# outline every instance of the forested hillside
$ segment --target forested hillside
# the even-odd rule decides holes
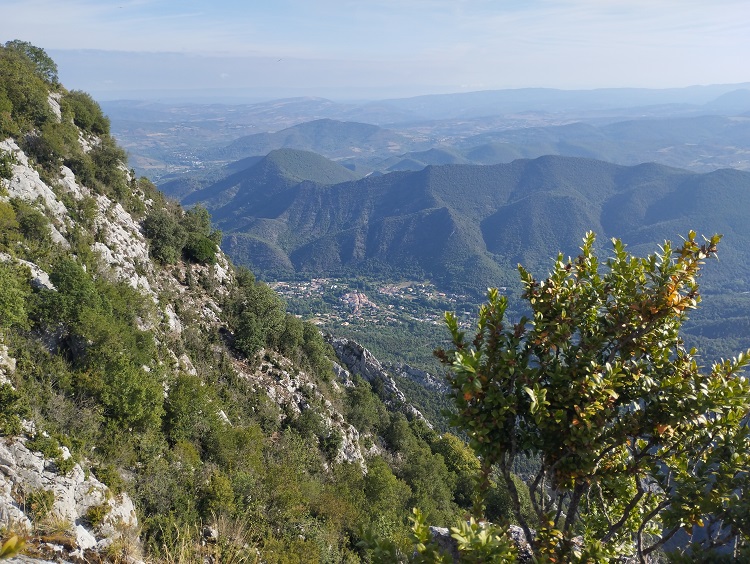
[[[724,268],[721,274],[707,273],[715,279],[744,279],[747,269],[743,251],[750,238],[743,216],[750,207],[750,173],[727,169],[701,174],[650,163],[629,167],[588,159],[552,156],[492,166],[462,165],[429,166],[425,169],[343,181],[348,170],[309,152],[280,150],[216,181],[195,181],[201,189],[187,193],[186,180],[167,183],[164,189],[182,196],[184,203],[205,205],[228,238],[230,252],[243,257],[243,242],[256,252],[265,245],[266,251],[248,260],[262,272],[274,275],[304,273],[316,277],[337,272],[392,269],[395,275],[418,272],[452,290],[472,290],[481,295],[490,281],[505,282],[501,273],[517,263],[541,266],[556,248],[569,255],[577,251],[581,235],[590,229],[607,238],[619,236],[638,252],[691,227],[704,234],[714,230],[725,234]],[[486,272],[477,279],[477,270],[460,264],[484,264]]]
[[[127,169],[125,155],[109,134],[109,122],[89,95],[58,84],[55,64],[42,50],[21,41],[0,46],[0,464],[0,540],[11,553],[24,540],[26,554],[83,561],[196,562],[209,557],[221,562],[367,562],[368,548],[357,543],[370,532],[409,550],[408,516],[412,507],[420,507],[433,523],[455,522],[470,506],[472,475],[479,461],[458,437],[438,434],[404,398],[384,369],[363,351],[340,361],[316,327],[285,312],[284,303],[248,270],[235,268],[218,249],[219,234],[204,208],[183,209]],[[501,487],[490,507],[496,516],[506,515],[507,500]]]
[[[750,210],[750,173],[731,169],[697,173],[650,163],[627,167],[591,159],[551,156],[496,165],[449,164],[337,182],[348,170],[315,154],[287,149],[270,153],[219,179],[201,179],[191,176],[165,184],[164,189],[183,195],[184,203],[205,205],[224,234],[223,247],[237,263],[248,265],[265,279],[356,278],[397,282],[404,280],[430,281],[443,291],[471,295],[476,304],[487,287],[503,286],[512,294],[519,291],[514,268],[519,263],[536,269],[543,268],[557,250],[574,257],[579,251],[581,235],[591,229],[603,240],[620,237],[634,253],[645,253],[661,242],[693,228],[700,233],[723,233],[722,267],[705,272],[704,288],[715,300],[698,314],[688,328],[694,343],[700,345],[712,360],[750,345],[745,328],[750,317],[750,268],[745,251],[750,242],[750,226],[745,219]],[[195,182],[192,193],[185,187]]]

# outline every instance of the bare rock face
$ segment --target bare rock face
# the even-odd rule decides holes
[[[337,376],[346,386],[351,380],[351,374],[359,375],[370,383],[377,383],[378,387],[382,387],[381,399],[392,406],[403,408],[409,416],[425,420],[429,424],[421,412],[408,402],[402,391],[398,387],[393,377],[386,368],[371,352],[355,341],[348,339],[329,336],[325,338],[333,348],[337,356],[341,362],[341,366],[337,365]]]
[[[16,359],[10,356],[7,345],[3,342],[3,338],[0,333],[0,386],[7,383],[10,384],[10,376],[16,370]]]
[[[48,99],[48,103],[50,107],[58,122],[62,119],[61,105],[60,107],[61,93],[50,93]]]
[[[63,189],[68,192],[77,200],[81,200],[84,196],[88,196],[91,194],[89,189],[83,186],[78,184],[76,177],[72,170],[65,166],[61,166],[61,177],[59,182]]]
[[[103,194],[96,198],[99,213],[95,222],[97,228],[103,237],[104,241],[94,243],[93,249],[98,252],[103,261],[114,271],[119,279],[126,282],[134,288],[139,289],[145,293],[152,293],[151,287],[147,275],[151,270],[151,265],[146,238],[140,233],[140,228],[133,218],[119,203],[113,202]]]
[[[30,539],[26,542],[43,554],[66,559],[84,559],[87,554],[103,551],[114,542],[137,545],[138,523],[133,503],[126,494],[113,495],[107,486],[98,481],[92,474],[85,472],[78,463],[65,475],[58,472],[54,462],[27,448],[24,438],[7,438],[0,439],[0,528],[25,535]],[[62,458],[71,456],[63,446]],[[92,515],[97,515],[96,523],[92,523]]]
[[[30,166],[27,156],[11,138],[0,142],[0,149],[13,154],[18,162],[12,166],[12,176],[8,181],[7,187],[10,194],[30,203],[40,201],[54,218],[62,222],[67,216],[67,209],[57,198],[51,188],[42,181],[37,171]],[[61,234],[53,226],[53,241]]]
[[[33,289],[41,289],[56,290],[50,279],[49,274],[42,269],[37,265],[31,262],[19,259],[15,259],[6,253],[0,253],[0,262],[14,262],[28,268],[31,274],[31,278],[30,282]]]
[[[449,386],[445,380],[434,376],[428,372],[405,364],[393,363],[386,363],[385,366],[388,371],[401,377],[415,382],[428,389],[434,390],[443,393],[448,392]]]

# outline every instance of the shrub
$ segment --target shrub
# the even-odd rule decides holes
[[[199,500],[199,510],[205,518],[220,514],[231,514],[234,510],[234,495],[231,481],[221,471],[217,470],[212,473],[208,479],[201,487],[198,494]]]
[[[708,373],[700,367],[693,351],[686,350],[678,333],[685,318],[700,300],[697,279],[704,260],[716,254],[719,235],[698,244],[692,231],[678,248],[665,241],[659,252],[644,258],[631,257],[620,240],[613,240],[613,256],[601,267],[593,251],[595,235],[587,233],[579,256],[571,261],[559,256],[549,277],[539,281],[519,266],[524,293],[532,317],[510,325],[504,318],[508,300],[490,289],[487,303],[480,309],[476,335],[468,341],[453,315],[446,316],[455,349],[436,353],[451,369],[452,395],[458,411],[454,422],[467,434],[482,463],[481,495],[486,492],[492,467],[497,464],[508,489],[514,514],[528,538],[544,556],[565,560],[582,551],[597,561],[606,561],[610,554],[633,554],[643,561],[684,527],[705,526],[717,534],[692,540],[699,545],[746,544],[750,536],[745,505],[739,503],[750,484],[746,470],[750,443],[747,415],[750,410],[750,382],[739,373],[749,362],[747,354],[715,364]],[[531,506],[544,526],[533,539],[511,469],[521,456],[540,464],[530,490]],[[582,531],[584,551],[571,540]]]
[[[29,450],[41,453],[46,459],[53,459],[59,456],[59,442],[53,437],[39,433],[38,432],[34,437],[26,442],[26,446]]]
[[[28,415],[28,409],[24,400],[20,393],[14,389],[9,383],[0,384],[0,435],[17,435],[21,433],[22,429],[21,417]]]
[[[91,506],[86,512],[84,519],[92,528],[98,527],[105,519],[111,508],[108,503],[102,503],[102,504]]]
[[[147,215],[142,224],[144,236],[149,239],[150,247],[150,255],[156,260],[164,264],[171,264],[177,261],[181,256],[187,235],[172,211],[162,208],[155,208]]]
[[[198,233],[188,233],[186,242],[184,246],[183,251],[186,259],[197,263],[206,264],[214,264],[216,260],[217,245],[210,238]]]
[[[251,356],[264,346],[275,344],[278,340],[284,328],[286,315],[283,303],[273,290],[266,285],[261,283],[249,282],[245,285],[236,287],[234,293],[230,297],[228,305],[229,320],[235,331],[235,347],[245,355]]]
[[[26,494],[24,503],[26,512],[30,514],[35,522],[39,522],[47,516],[53,507],[55,500],[55,496],[53,490],[47,490],[42,489],[38,490],[34,490]]]
[[[13,165],[17,162],[14,154],[4,151],[0,151],[0,179],[11,179],[13,172]]]
[[[20,53],[33,64],[34,71],[36,75],[51,85],[56,85],[58,81],[57,69],[57,65],[47,54],[44,49],[35,46],[28,42],[16,39],[5,43],[6,49]]]
[[[58,123],[53,120],[48,120],[33,132],[26,135],[23,141],[23,147],[29,156],[33,157],[47,172],[57,174],[59,168],[65,160],[81,152],[78,142],[78,133],[75,127],[69,122]]]
[[[118,470],[111,464],[104,464],[99,466],[95,470],[95,475],[98,480],[107,486],[114,495],[121,493],[124,489],[125,483]]]
[[[87,93],[80,91],[74,90],[64,94],[61,101],[62,108],[72,113],[73,121],[76,125],[85,131],[100,135],[108,135],[110,125],[109,120],[103,113],[98,103]]]
[[[16,198],[10,201],[15,211],[16,219],[20,231],[27,240],[40,244],[47,244],[51,239],[49,220],[45,215],[34,207],[22,200]]]
[[[105,409],[105,415],[118,425],[121,430],[130,429],[140,432],[159,427],[163,410],[163,388],[157,374],[153,372],[148,372],[126,360],[121,358],[115,358],[110,361],[101,377],[103,382],[103,387],[101,393],[101,401]]]
[[[26,132],[41,126],[53,116],[48,103],[49,86],[37,75],[35,64],[19,49],[0,48],[0,76],[4,77],[0,85],[0,134],[16,136],[20,133]]]
[[[27,316],[26,301],[30,293],[30,289],[18,269],[5,262],[0,262],[0,330],[9,328],[13,326],[23,327],[27,326],[28,314]],[[2,213],[2,207],[0,207],[0,213]]]
[[[353,425],[362,433],[367,433],[375,431],[381,426],[383,421],[387,421],[388,415],[387,411],[381,400],[373,393],[371,387],[365,380],[360,377],[356,377],[354,381],[355,385],[346,389],[347,399],[347,404],[345,408],[345,416],[347,421]]]

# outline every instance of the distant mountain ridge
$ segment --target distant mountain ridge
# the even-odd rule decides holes
[[[413,143],[402,135],[371,124],[336,120],[325,118],[307,122],[272,133],[262,133],[241,137],[225,147],[207,152],[206,158],[232,160],[251,155],[265,154],[272,150],[280,148],[289,148],[311,151],[324,154],[330,158],[340,158],[354,156],[379,155],[384,152],[395,154],[407,147],[412,147]]]
[[[219,162],[237,171],[247,167],[246,159],[256,159],[277,149],[292,149],[317,153],[363,175],[373,172],[384,173],[402,170],[415,171],[430,165],[461,164],[500,164],[523,158],[535,158],[546,155],[558,155],[596,159],[624,165],[633,165],[652,161],[680,168],[703,172],[726,167],[750,170],[750,116],[703,115],[699,116],[638,119],[596,124],[579,121],[565,124],[494,129],[471,135],[441,136],[439,126],[430,134],[421,133],[416,125],[405,134],[371,124],[323,119],[295,125],[273,133],[262,133],[242,137],[223,147],[204,150],[200,154],[200,160],[209,166],[204,170],[165,179],[161,185],[179,198],[224,175],[216,166]],[[739,104],[746,98],[742,91],[736,91],[721,104]]]
[[[136,171],[158,181],[173,173],[200,170],[250,156],[265,155],[272,149],[289,148],[312,151],[336,160],[342,160],[364,172],[388,172],[396,162],[390,159],[404,155],[396,169],[416,170],[422,164],[448,164],[404,156],[409,153],[450,148],[474,164],[494,164],[520,158],[533,158],[547,154],[584,156],[626,164],[654,161],[691,170],[706,171],[724,167],[749,169],[747,134],[739,144],[724,143],[721,129],[716,130],[711,142],[690,148],[681,134],[684,127],[654,146],[648,122],[670,118],[694,119],[704,116],[745,117],[750,115],[750,83],[663,89],[616,88],[591,90],[560,90],[545,88],[514,89],[419,96],[411,98],[339,102],[312,96],[269,100],[253,103],[217,104],[118,101],[105,103],[117,138],[129,151]],[[504,139],[504,133],[532,128],[544,128],[583,122],[596,128],[622,121],[641,121],[642,146],[620,146],[617,137],[608,136],[600,153],[596,133],[592,139],[567,138],[568,130],[558,130],[553,136],[562,135],[557,146]],[[484,150],[480,160],[466,153],[484,144],[502,140],[510,146]],[[501,136],[481,141],[482,134]]]
[[[386,100],[389,106],[434,119],[491,115],[502,113],[534,110],[555,112],[577,110],[591,110],[648,106],[660,104],[683,104],[700,105],[707,104],[730,92],[750,88],[750,82],[728,85],[691,86],[682,88],[651,89],[641,88],[605,88],[586,90],[565,90],[549,88],[524,88],[427,95]]]

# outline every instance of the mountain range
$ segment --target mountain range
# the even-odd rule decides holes
[[[252,155],[263,155],[276,148],[311,150],[365,172],[418,168],[424,163],[418,158],[412,161],[407,154],[432,149],[453,150],[473,164],[490,164],[551,154],[591,157],[627,165],[651,161],[704,172],[724,167],[749,169],[746,119],[750,113],[750,90],[747,83],[658,90],[638,89],[607,89],[584,91],[532,89],[474,92],[389,100],[339,102],[311,96],[246,104],[184,104],[136,101],[118,101],[105,103],[117,139],[128,149],[135,171],[160,180],[169,174],[208,168]],[[616,123],[627,123],[628,135],[620,140],[617,130],[606,127]],[[724,134],[731,129],[736,142],[731,142]],[[701,131],[701,140],[695,141],[693,131]]]
[[[194,185],[201,188],[191,191],[178,181],[161,186],[168,193],[180,195],[186,205],[201,203],[209,209],[217,226],[224,231],[224,246],[231,256],[262,274],[277,276],[321,276],[336,272],[369,272],[377,274],[420,275],[445,287],[483,292],[488,285],[509,285],[508,276],[518,262],[540,268],[557,250],[574,256],[585,231],[594,230],[603,242],[612,237],[621,238],[636,251],[647,251],[666,239],[674,239],[692,229],[704,234],[723,233],[721,274],[707,274],[707,279],[744,279],[746,267],[744,250],[750,242],[750,229],[745,218],[750,206],[750,173],[728,169],[699,174],[652,163],[624,166],[586,158],[547,156],[493,165],[448,164],[432,165],[417,171],[401,171],[358,178],[351,170],[311,152],[281,149],[262,158],[245,160],[246,169],[235,163],[223,178]]]
[[[259,133],[237,138],[228,145],[201,150],[196,157],[206,170],[211,171],[217,166],[283,148],[315,152],[362,174],[374,172],[385,173],[400,170],[419,170],[429,165],[458,164],[491,164],[508,163],[516,159],[555,155],[584,157],[626,165],[654,162],[701,172],[727,168],[750,169],[750,116],[729,116],[705,115],[701,116],[633,120],[594,124],[580,121],[553,125],[495,128],[485,131],[467,124],[455,125],[450,122],[433,125],[428,135],[418,127],[396,130],[365,123],[320,119],[296,125],[274,132]]]

